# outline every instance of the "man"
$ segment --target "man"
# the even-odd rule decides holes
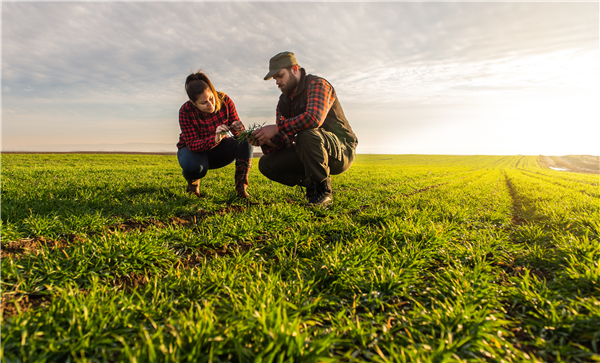
[[[290,52],[282,52],[270,59],[269,72],[263,79],[268,80],[274,78],[281,93],[276,111],[276,124],[263,127],[253,133],[254,137],[250,143],[261,147],[264,154],[259,163],[259,170],[270,179],[289,186],[300,185],[306,187],[306,195],[309,205],[326,205],[332,201],[332,191],[330,175],[340,174],[349,169],[353,162],[358,141],[345,116],[334,89],[329,82],[322,78],[306,73],[305,69],[299,66],[294,54]]]

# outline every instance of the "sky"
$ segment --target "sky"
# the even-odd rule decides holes
[[[244,124],[275,124],[275,108],[280,93],[273,80],[263,81],[271,57],[282,51],[292,51],[307,72],[325,78],[333,85],[346,115],[359,140],[357,152],[393,154],[600,155],[600,99],[599,2],[220,2],[26,2],[2,1],[2,151],[175,151],[179,135],[178,110],[187,100],[184,85],[186,76],[200,69],[208,75],[217,90],[227,93],[234,102]]]

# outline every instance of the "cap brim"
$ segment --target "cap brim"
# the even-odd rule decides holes
[[[270,79],[280,71],[280,69],[278,70],[272,70],[268,73],[267,74],[264,78],[265,82],[266,81]]]

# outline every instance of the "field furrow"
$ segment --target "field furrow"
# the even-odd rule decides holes
[[[590,188],[590,183],[583,183],[575,181],[571,181],[567,179],[535,173],[527,171],[521,171],[530,177],[539,179],[545,182],[551,183],[558,186],[565,188],[568,193],[574,191],[578,191],[582,193],[586,194],[593,198],[597,198],[600,197],[600,188]]]

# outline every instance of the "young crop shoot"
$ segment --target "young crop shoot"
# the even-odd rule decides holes
[[[253,124],[247,128],[236,137],[237,140],[241,143],[243,142],[252,140],[254,138],[253,133],[264,126],[266,122],[262,123],[264,124]]]
[[[238,135],[236,136],[232,134],[230,130],[220,132],[221,135],[236,139],[241,143],[252,140],[253,136],[253,133],[264,126],[266,122],[262,123],[264,124],[253,124],[247,128]]]

